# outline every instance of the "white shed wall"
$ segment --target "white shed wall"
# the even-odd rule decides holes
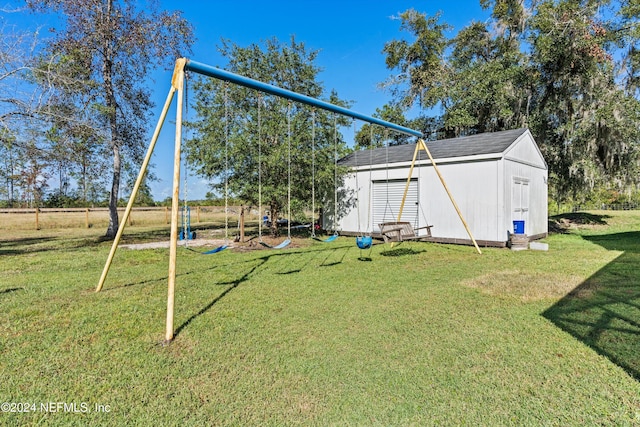
[[[451,163],[438,166],[476,240],[484,240],[497,241],[499,224],[498,209],[498,160],[464,163]],[[433,225],[432,232],[433,237],[438,238],[467,240],[469,237],[433,167],[429,165],[417,165],[412,176],[421,180],[418,186],[420,203],[419,216],[419,226]],[[377,224],[371,224],[373,206],[369,204],[371,181],[381,180],[407,179],[408,167],[385,170],[361,170],[357,182],[359,187],[358,196],[360,203],[359,210],[354,200],[346,216],[341,221],[340,231],[351,232],[365,232],[378,231]],[[345,187],[355,189],[356,185],[355,174],[351,174],[345,182]],[[360,217],[360,227],[358,227],[358,210]]]
[[[497,161],[483,161],[485,162],[453,163],[439,165],[439,169],[473,235],[476,240],[495,240],[497,221]],[[435,171],[432,166],[422,166],[422,175],[426,178],[421,195],[423,206],[430,223],[434,226],[431,231],[434,238],[469,240],[469,236]]]

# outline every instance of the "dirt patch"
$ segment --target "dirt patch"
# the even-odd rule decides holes
[[[285,238],[262,237],[261,241],[268,246],[259,243],[257,238],[248,239],[243,243],[230,240],[221,239],[199,238],[191,240],[178,240],[178,247],[204,248],[208,247],[215,248],[226,244],[230,250],[243,252],[257,250],[272,249],[267,246],[273,247],[283,242]],[[119,246],[122,248],[134,250],[155,249],[165,249],[170,247],[170,240],[165,241],[130,244],[123,244]],[[291,243],[285,247],[288,249],[304,247],[309,245],[309,239],[291,239]]]
[[[196,240],[182,241],[178,241],[178,246],[197,247],[209,246],[216,247],[220,246],[226,243],[224,239],[194,239]],[[122,248],[135,250],[152,249],[161,249],[170,247],[170,242],[168,239],[167,241],[151,242],[135,244],[125,244],[119,246]]]
[[[466,286],[477,289],[486,294],[503,297],[515,298],[525,302],[562,298],[578,286],[582,280],[579,276],[567,276],[550,273],[534,272],[526,272],[518,270],[506,270],[483,275],[462,283]]]
[[[549,218],[548,225],[548,229],[550,233],[566,233],[573,229],[592,229],[607,225],[606,219],[611,217],[608,215],[600,215],[583,212],[575,212],[556,215]]]

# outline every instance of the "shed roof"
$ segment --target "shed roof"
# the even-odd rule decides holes
[[[522,135],[527,132],[527,128],[488,133],[484,133],[470,136],[433,141],[425,141],[434,159],[440,159],[481,155],[502,154]],[[350,154],[339,160],[339,165],[352,167],[393,163],[406,162],[412,162],[416,144],[406,144],[356,152]],[[420,159],[426,158],[426,154],[422,153]]]

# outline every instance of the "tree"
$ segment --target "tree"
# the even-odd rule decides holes
[[[213,185],[222,196],[227,183],[229,195],[257,206],[261,194],[263,205],[268,206],[272,220],[272,234],[278,235],[277,220],[282,212],[286,216],[290,175],[291,200],[297,216],[301,218],[304,207],[309,208],[312,196],[312,186],[315,185],[317,200],[333,200],[334,170],[334,116],[324,111],[297,104],[275,96],[268,96],[246,88],[227,84],[214,79],[202,78],[193,82],[194,107],[198,118],[191,119],[189,127],[194,134],[186,140],[187,159],[199,175],[216,181]],[[317,78],[320,69],[314,64],[318,51],[309,51],[303,43],[299,43],[292,37],[288,45],[273,39],[266,40],[264,47],[254,44],[244,48],[224,40],[219,50],[229,61],[226,67],[229,71],[316,98],[322,97],[324,90]],[[344,155],[346,148],[342,136],[337,134],[339,155]],[[346,106],[333,91],[327,101],[336,104]],[[345,119],[337,117],[337,126],[350,124]],[[311,147],[315,133],[315,150]],[[292,159],[289,163],[289,146]]]
[[[415,40],[411,43],[402,39],[388,42],[383,49],[388,69],[397,70],[401,73],[389,79],[384,86],[391,88],[401,106],[410,107],[416,104],[422,108],[440,107],[443,111],[443,135],[448,137],[507,129],[526,123],[531,88],[527,81],[526,68],[523,63],[524,57],[519,50],[519,26],[506,22],[499,33],[492,35],[486,23],[473,22],[451,39],[447,39],[444,33],[451,26],[440,22],[440,15],[429,17],[412,9],[399,15],[402,30],[410,32]],[[499,16],[508,16],[506,11]]]
[[[414,138],[402,133],[394,132],[384,128],[370,124],[364,124],[356,134],[355,139],[356,143],[356,147],[365,148],[376,148],[386,146],[400,145],[407,143]],[[402,107],[398,104],[387,104],[382,107],[377,109],[373,116],[380,119],[403,126],[416,129],[414,127],[417,122],[413,122],[406,119]]]
[[[31,60],[38,42],[38,33],[26,31],[18,32],[7,26],[4,19],[0,18],[0,26],[2,26],[2,43],[0,47],[0,127],[6,132],[15,134],[18,124],[23,120],[32,118],[44,97],[37,86],[33,85],[31,76],[33,64]]]
[[[15,192],[16,182],[18,178],[16,174],[16,154],[14,149],[15,137],[9,133],[6,129],[0,129],[0,155],[4,161],[0,172],[0,176],[5,184],[2,192],[6,199],[6,207],[13,207],[15,199]]]
[[[28,161],[34,164],[41,164],[38,151],[29,149],[33,141],[33,136],[29,131],[33,126],[38,111],[47,98],[47,92],[33,84],[32,72],[33,68],[32,58],[39,40],[38,31],[17,31],[6,22],[5,16],[1,16],[0,21],[2,28],[2,43],[0,47],[0,154],[4,160],[0,175],[3,181],[3,193],[7,201],[7,206],[12,207],[20,197],[20,190],[26,190],[25,177],[29,168]]]
[[[54,30],[52,39],[48,42],[41,70],[40,81],[50,83],[57,93],[54,109],[66,109],[77,122],[84,123],[93,130],[90,143],[97,141],[109,148],[113,161],[113,167],[109,201],[110,220],[106,236],[113,239],[118,229],[117,205],[124,162],[140,162],[151,112],[150,89],[144,85],[152,68],[161,65],[171,66],[177,57],[183,56],[189,48],[193,35],[192,27],[184,20],[179,12],[159,11],[157,1],[148,1],[142,5],[132,0],[27,0],[28,6],[37,11],[57,12],[63,21],[62,29]]]
[[[399,74],[393,76],[383,85],[389,88],[404,108],[408,108],[417,103],[422,108],[431,108],[436,106],[445,98],[450,71],[445,62],[445,53],[448,43],[444,32],[450,29],[449,24],[439,24],[440,14],[427,18],[425,14],[420,13],[413,9],[409,9],[396,17],[401,21],[400,29],[412,33],[417,39],[411,44],[404,39],[398,40],[393,40],[385,44],[383,52],[386,56],[386,66],[391,70],[398,70]]]
[[[491,20],[471,23],[449,40],[443,34],[448,25],[439,21],[439,15],[430,17],[412,10],[400,14],[401,29],[409,32],[413,40],[395,40],[386,44],[384,50],[388,69],[401,72],[386,81],[399,104],[406,108],[416,105],[424,109],[442,107],[440,135],[449,137],[529,126],[549,163],[551,196],[559,201],[569,198],[577,200],[585,193],[599,187],[620,190],[636,185],[640,136],[639,72],[640,68],[640,32],[637,19],[640,12],[637,0],[604,1],[596,0],[545,0],[537,3],[520,0],[481,0],[481,6],[491,11]]]
[[[622,189],[636,181],[638,147],[640,140],[640,104],[615,76],[616,65],[613,53],[616,45],[637,44],[628,30],[614,19],[604,20],[600,12],[601,3],[597,1],[564,0],[559,2],[545,1],[538,6],[536,15],[531,20],[532,62],[539,76],[537,107],[532,127],[550,166],[550,178],[556,200],[561,201],[569,199],[584,201],[585,194],[600,186]]]

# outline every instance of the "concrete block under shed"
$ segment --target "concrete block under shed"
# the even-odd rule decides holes
[[[549,247],[550,246],[546,243],[536,242],[531,242],[529,245],[529,249],[533,250],[544,251],[548,251]]]

